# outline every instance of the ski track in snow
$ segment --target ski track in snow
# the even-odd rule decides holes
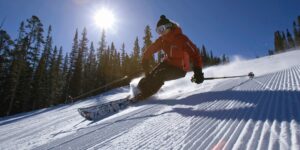
[[[160,93],[146,101],[142,102],[103,120],[94,122],[86,121],[77,114],[76,108],[89,105],[91,103],[81,102],[74,105],[68,105],[52,109],[45,113],[36,112],[30,117],[19,118],[20,120],[9,122],[9,119],[0,121],[0,149],[113,149],[205,149],[209,150],[232,149],[250,150],[255,149],[289,149],[300,150],[300,63],[296,63],[293,66],[260,75],[251,80],[246,78],[207,81],[201,85],[194,85],[184,80],[174,81],[183,86],[176,89],[172,88],[173,80],[165,85]],[[111,101],[119,96],[105,97]],[[195,86],[193,88],[181,88],[185,86]]]

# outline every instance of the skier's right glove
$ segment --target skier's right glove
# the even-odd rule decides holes
[[[196,67],[193,69],[194,73],[193,78],[192,76],[191,81],[197,83],[198,84],[203,83],[204,79],[204,75],[202,71],[202,68],[196,68]]]
[[[143,61],[142,62],[142,66],[146,76],[148,75],[150,71],[149,60],[145,60]]]

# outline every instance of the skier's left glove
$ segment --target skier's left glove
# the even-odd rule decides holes
[[[192,76],[191,81],[197,83],[198,84],[203,83],[204,79],[204,73],[202,72],[202,68],[198,68],[194,67],[193,69],[194,73],[193,78]]]

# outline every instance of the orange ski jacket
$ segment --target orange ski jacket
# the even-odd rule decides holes
[[[194,67],[198,68],[202,68],[202,59],[197,48],[186,35],[183,34],[181,28],[179,27],[174,27],[166,34],[161,36],[152,44],[146,49],[143,55],[142,61],[143,63],[146,61],[156,52],[163,50],[166,54],[163,60],[163,61],[168,63],[169,64],[177,67],[180,68],[186,72],[190,70],[190,60],[192,60]]]

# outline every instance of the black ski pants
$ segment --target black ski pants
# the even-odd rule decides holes
[[[146,77],[142,78],[138,84],[138,87],[141,92],[141,94],[143,98],[142,99],[149,97],[156,93],[163,85],[165,81],[173,80],[176,79],[184,77],[186,74],[187,73],[183,70],[175,66],[170,65],[165,62],[161,62],[163,63],[158,64]]]

